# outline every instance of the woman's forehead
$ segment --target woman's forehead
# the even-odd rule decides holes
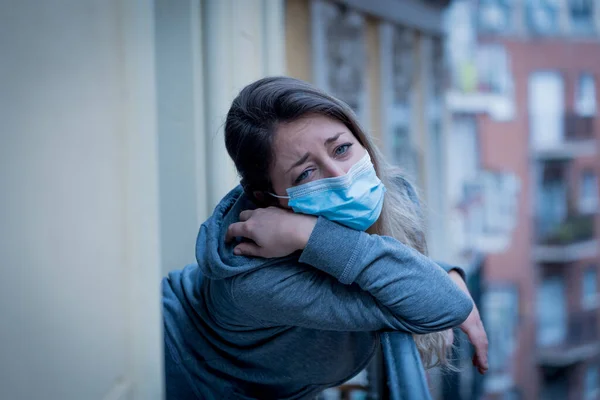
[[[326,140],[340,133],[345,134],[350,134],[346,126],[335,119],[319,115],[311,115],[291,122],[280,125],[277,130],[274,143],[276,147],[282,150],[287,147],[293,147],[302,146],[302,144],[316,144],[320,143],[325,145]]]

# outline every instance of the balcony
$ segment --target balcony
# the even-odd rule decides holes
[[[590,116],[582,116],[575,114],[568,114],[565,118],[565,133],[567,141],[593,141],[595,137],[594,132],[594,117]]]
[[[535,158],[543,160],[567,160],[584,156],[594,156],[596,153],[596,144],[594,128],[595,121],[595,117],[587,116],[581,116],[574,113],[569,113],[562,120],[563,138],[552,142],[539,143],[532,146]]]
[[[480,92],[462,92],[454,90],[447,93],[446,98],[447,107],[454,113],[471,114],[486,114],[496,121],[507,121],[514,118],[515,110],[514,100],[509,95],[503,94]]]
[[[569,315],[567,319],[566,333],[561,341],[555,344],[538,347],[537,356],[537,360],[540,365],[547,367],[565,367],[587,359],[597,357],[600,353],[600,339],[598,325],[598,313],[597,309],[586,311],[580,311],[574,314]]]
[[[472,58],[458,61],[452,68],[452,88],[446,94],[446,106],[453,113],[474,115],[483,114],[489,115],[494,121],[509,121],[513,119],[515,114],[514,85],[510,67],[509,57],[504,46],[497,44],[479,44]]]
[[[535,261],[539,263],[568,263],[583,259],[598,257],[598,243],[594,236],[594,215],[579,215],[569,217],[564,221],[553,228],[547,231],[547,233],[538,237],[538,241],[533,250],[533,256]]]

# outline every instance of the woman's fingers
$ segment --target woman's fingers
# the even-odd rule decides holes
[[[479,372],[482,374],[488,369],[488,361],[487,357],[488,351],[488,343],[487,336],[484,329],[482,324],[478,323],[475,329],[466,331],[470,341],[475,349],[475,353],[473,357],[473,365],[477,367]]]
[[[254,211],[255,210],[245,210],[241,212],[239,216],[240,221],[247,221],[252,215]]]
[[[478,346],[480,350],[478,354],[481,366],[484,370],[488,370],[488,348],[489,346],[486,332],[481,322],[479,322],[479,326],[481,334],[480,335],[479,345]]]
[[[239,256],[256,257],[261,257],[261,249],[256,243],[245,242],[241,243],[234,248],[234,254]]]
[[[248,227],[248,222],[238,222],[230,225],[227,230],[225,239],[227,243],[231,241],[236,237],[245,237],[251,239],[250,235],[250,231]]]
[[[252,239],[250,235],[250,230],[247,222],[250,218],[255,210],[245,210],[240,213],[239,217],[240,221],[232,224],[228,228],[226,234],[225,241],[229,242],[236,237],[244,237]]]
[[[475,351],[473,358],[473,364],[478,370],[483,375],[488,368],[488,342],[487,335],[477,309],[474,308],[473,312],[461,327],[461,328],[467,335],[469,340],[474,347]]]
[[[474,355],[473,358],[473,364],[477,369],[479,373],[483,375],[488,369],[488,368],[487,364],[483,364],[482,362],[477,355]]]
[[[473,364],[477,369],[480,374],[484,374],[487,370],[488,369],[487,364],[484,363],[476,353],[473,357]]]

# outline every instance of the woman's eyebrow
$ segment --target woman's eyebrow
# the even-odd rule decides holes
[[[336,134],[336,135],[329,138],[325,140],[324,145],[326,146],[331,143],[336,141],[341,135],[345,134],[345,132],[340,132]]]
[[[286,174],[288,173],[294,168],[304,163],[308,160],[309,156],[309,155],[308,151],[304,156],[297,161],[285,172]]]

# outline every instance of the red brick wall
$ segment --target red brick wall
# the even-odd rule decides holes
[[[487,283],[515,283],[519,288],[521,323],[515,355],[515,378],[523,399],[539,398],[539,370],[535,362],[535,289],[541,269],[536,267],[531,260],[531,247],[534,239],[530,173],[528,103],[528,79],[531,73],[540,70],[553,70],[561,72],[564,78],[567,111],[573,110],[576,85],[580,72],[592,72],[596,80],[596,95],[600,94],[600,45],[596,42],[579,43],[566,40],[533,40],[493,39],[485,42],[504,44],[509,55],[514,82],[516,107],[515,119],[508,122],[497,122],[484,115],[478,119],[481,150],[482,168],[507,171],[517,174],[521,181],[518,222],[509,250],[503,254],[491,255],[486,262],[485,279]],[[589,264],[589,260],[578,264],[561,266],[565,269],[569,296],[568,307],[579,307],[581,294],[581,281],[583,270]],[[578,160],[572,163],[570,183],[574,194],[578,195],[579,175],[582,168],[593,166],[600,177],[600,164],[597,157]],[[595,123],[595,136],[600,139],[600,123]],[[575,373],[577,382],[582,379]],[[600,99],[596,101],[600,110]]]

